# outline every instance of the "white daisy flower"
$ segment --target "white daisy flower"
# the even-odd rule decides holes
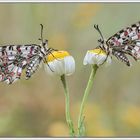
[[[45,68],[47,72],[51,75],[59,75],[61,76],[65,74],[66,75],[70,75],[74,73],[75,69],[75,61],[73,57],[66,51],[54,51],[54,53],[53,51],[51,55],[50,53],[47,57],[47,64],[45,64]]]
[[[104,62],[105,60],[106,62],[104,63],[109,64],[111,64],[111,58],[109,55],[107,58],[107,55],[104,51],[99,48],[97,50],[97,48],[93,50],[88,50],[83,61],[84,66],[85,65],[90,64],[91,65],[92,64],[96,64],[98,66],[102,65]]]

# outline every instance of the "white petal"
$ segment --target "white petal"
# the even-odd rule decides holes
[[[53,70],[56,75],[58,74],[59,75],[63,75],[64,73],[64,60],[62,59],[58,59],[53,61],[54,69]],[[51,66],[50,65],[50,67],[51,67]]]
[[[89,52],[88,57],[89,55],[88,64],[96,64],[97,60],[96,62],[96,56],[97,58],[96,54],[90,53]]]
[[[112,62],[112,60],[110,56],[109,55],[106,62],[106,66],[110,65]]]
[[[45,71],[49,74],[52,75],[54,75],[53,68],[54,70],[54,66],[52,62],[51,62],[47,65],[48,64],[44,64]]]
[[[88,63],[87,62],[88,58],[87,53],[86,54],[83,61],[83,65],[87,65]]]
[[[49,65],[45,64],[46,67],[45,67],[47,71],[50,75],[58,75],[56,74],[61,75],[64,73],[63,66],[64,68],[62,60],[58,59],[60,60],[54,60],[48,63],[48,64]]]
[[[96,55],[88,51],[85,56],[83,63],[84,65],[91,64],[95,63],[96,59],[95,61],[94,56]]]
[[[65,72],[66,75],[72,75],[70,74],[74,73],[75,69],[75,61],[73,57],[72,56],[68,56],[64,58]]]
[[[98,66],[104,63],[105,60],[107,56],[105,55],[98,55],[97,59],[96,57],[97,62],[96,63]]]

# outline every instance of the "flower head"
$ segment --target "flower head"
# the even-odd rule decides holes
[[[112,57],[108,56],[107,55],[104,51],[99,48],[97,50],[97,48],[93,50],[88,50],[85,56],[83,63],[84,65],[91,64],[95,64],[99,66],[102,65],[106,60],[106,64],[111,64],[111,58]]]
[[[66,75],[70,75],[74,73],[75,69],[75,61],[73,57],[66,51],[55,51],[53,52],[47,56],[47,64],[45,64],[45,68],[48,73],[52,75],[60,75],[60,76],[64,74]]]

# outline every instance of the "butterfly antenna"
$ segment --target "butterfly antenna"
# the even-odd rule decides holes
[[[104,40],[104,38],[98,26],[98,25],[95,24],[94,27],[99,33],[102,39]]]
[[[43,46],[44,43],[43,42],[43,26],[44,25],[40,24],[41,28],[41,38],[38,39],[41,40]]]

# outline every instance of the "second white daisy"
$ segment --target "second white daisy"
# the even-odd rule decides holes
[[[104,51],[99,48],[98,49],[90,50],[88,50],[83,61],[84,66],[85,65],[90,64],[91,65],[92,64],[96,64],[98,66],[102,65],[104,62],[105,60],[106,62],[104,63],[109,64],[111,64],[111,58],[112,57],[108,56],[107,55]]]

